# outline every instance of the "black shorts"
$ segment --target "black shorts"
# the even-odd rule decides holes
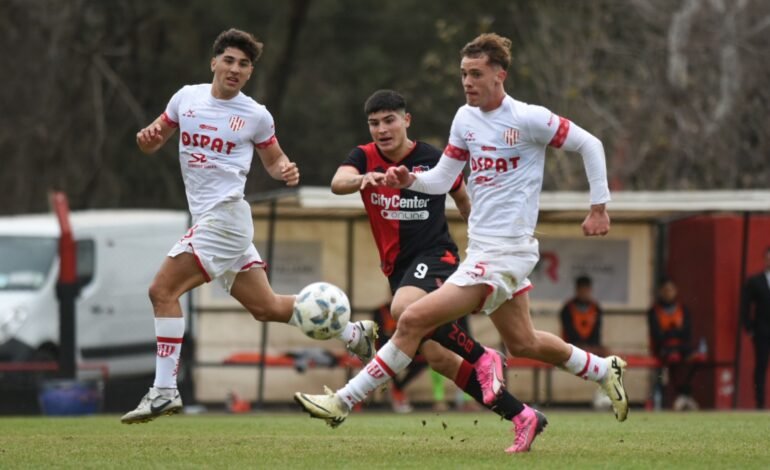
[[[424,252],[415,257],[411,263],[402,268],[397,268],[388,278],[392,295],[401,287],[408,286],[415,286],[429,293],[439,288],[444,282],[459,266],[460,260],[456,248],[443,248]]]

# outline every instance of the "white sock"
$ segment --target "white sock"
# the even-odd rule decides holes
[[[377,353],[374,359],[342,388],[335,393],[351,408],[357,403],[361,401],[371,392],[388,381],[394,376],[405,369],[412,362],[412,358],[400,350],[389,340]]]
[[[154,384],[155,388],[177,389],[177,375],[179,364],[180,355],[185,327],[185,322],[183,317],[173,318],[155,318],[155,328],[157,339],[156,372]]]
[[[599,382],[606,376],[607,370],[607,365],[605,359],[583,350],[571,344],[572,352],[569,359],[562,365],[566,370],[584,379]]]
[[[354,322],[348,322],[342,331],[338,336],[339,339],[347,345],[352,347],[356,346],[361,336],[361,330],[354,325]]]
[[[294,326],[299,326],[299,324],[296,319],[293,310],[291,315],[288,321],[288,324]],[[296,296],[293,297],[296,299]]]

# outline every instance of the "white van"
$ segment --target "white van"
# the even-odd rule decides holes
[[[188,225],[188,214],[182,211],[136,210],[95,210],[71,213],[70,220],[77,247],[77,274],[81,289],[76,301],[76,361],[80,366],[79,376],[92,376],[86,371],[89,365],[108,373],[111,378],[148,374],[154,372],[156,347],[152,308],[148,296],[148,289],[153,277],[171,246],[184,234]],[[59,226],[54,214],[0,217],[0,361],[35,361],[54,360],[58,357],[59,331],[59,308],[56,292],[59,268],[58,255]],[[187,310],[185,297],[181,305]]]

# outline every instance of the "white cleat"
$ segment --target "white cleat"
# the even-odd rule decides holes
[[[621,422],[626,420],[629,409],[628,397],[623,384],[623,378],[627,364],[624,360],[617,356],[610,356],[605,359],[608,364],[608,370],[606,376],[599,384],[612,402],[612,407],[617,420]]]
[[[148,392],[142,399],[136,409],[127,413],[121,418],[121,422],[125,424],[143,423],[151,421],[159,416],[172,415],[180,412],[183,408],[181,397],[178,391],[173,388],[173,395],[168,395],[163,393],[157,388],[151,387]]]
[[[354,327],[358,329],[361,334],[360,338],[355,346],[347,346],[347,350],[356,356],[365,364],[372,360],[376,354],[375,341],[378,336],[378,326],[374,321],[368,320],[363,320],[354,323]]]
[[[335,428],[343,423],[349,413],[347,405],[331,390],[327,387],[324,387],[325,395],[307,395],[300,392],[295,393],[294,398],[297,403],[313,418],[323,419],[330,427]]]

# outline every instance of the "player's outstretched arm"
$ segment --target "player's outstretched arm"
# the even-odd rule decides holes
[[[290,161],[288,157],[282,150],[276,140],[273,144],[265,148],[257,148],[257,152],[262,162],[264,167],[270,176],[274,179],[285,182],[287,186],[295,186],[299,183],[300,173],[296,163]]]
[[[413,184],[416,178],[414,174],[409,172],[405,165],[400,165],[402,166],[388,168],[385,175],[385,184],[390,187],[400,189],[408,187]]]
[[[139,148],[143,153],[148,154],[154,153],[161,148],[176,131],[176,127],[173,127],[160,116],[149,125],[138,132],[136,136],[136,141]]]
[[[452,187],[455,181],[465,165],[465,161],[455,159],[443,154],[436,166],[428,171],[417,174],[409,172],[406,166],[392,167],[386,172],[385,185],[396,188],[407,188],[411,190],[428,194],[446,194]]]
[[[341,195],[353,193],[371,186],[379,186],[384,184],[385,180],[385,174],[377,172],[369,172],[362,175],[356,167],[345,165],[339,167],[332,180],[331,185],[331,189],[334,194]]]
[[[582,225],[582,229],[585,236],[604,236],[610,231],[610,219],[606,207],[606,203],[611,200],[608,186],[605,153],[602,143],[597,137],[573,123],[568,126],[568,133],[562,147],[564,150],[578,152],[582,157],[587,178],[589,183],[591,208]]]

